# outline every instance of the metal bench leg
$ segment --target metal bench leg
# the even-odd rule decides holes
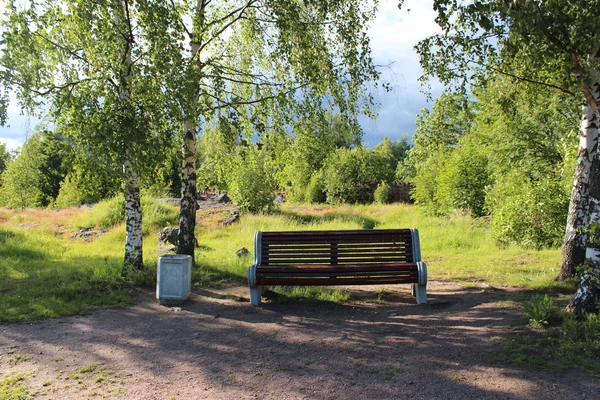
[[[411,284],[411,292],[413,297],[416,297],[416,288],[417,284],[413,284],[415,283]]]
[[[262,287],[256,286],[254,287],[250,287],[250,303],[255,306],[259,306],[261,303],[261,291]]]
[[[417,304],[423,304],[427,303],[427,300],[426,285],[424,285],[414,284],[413,288],[416,292],[416,296]]]
[[[256,280],[256,266],[254,265],[249,268],[248,273],[248,277],[250,292],[250,303],[255,306],[259,306],[261,302],[261,295],[263,292],[263,286],[257,285]]]
[[[427,279],[427,265],[423,262],[417,262],[418,270],[418,283],[414,284],[413,289],[415,292],[417,304],[423,304],[427,303],[427,295],[426,291]]]

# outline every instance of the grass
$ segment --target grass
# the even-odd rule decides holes
[[[452,280],[468,283],[485,282],[492,285],[507,285],[532,290],[559,291],[564,289],[564,284],[553,281],[559,270],[560,252],[557,248],[538,251],[525,249],[515,246],[500,248],[491,237],[487,223],[462,215],[456,215],[449,218],[437,218],[421,215],[414,206],[407,205],[329,206],[299,205],[284,205],[280,212],[269,215],[243,215],[240,224],[227,227],[212,224],[199,227],[199,239],[202,246],[196,253],[197,262],[200,266],[195,273],[195,279],[199,281],[206,277],[210,280],[217,276],[228,279],[245,279],[248,266],[253,262],[251,257],[237,258],[234,252],[244,246],[252,251],[254,232],[258,230],[299,230],[387,228],[415,227],[419,229],[422,255],[427,264],[430,278]]]
[[[240,223],[223,227],[218,223],[224,216],[223,211],[201,210],[197,233],[200,244],[196,251],[196,262],[192,278],[195,285],[218,286],[231,281],[244,284],[248,266],[252,264],[253,240],[255,231],[391,228],[414,227],[419,229],[423,259],[427,262],[430,279],[449,279],[469,284],[485,282],[491,285],[508,285],[536,291],[552,292],[564,289],[563,285],[554,281],[559,268],[560,254],[558,249],[536,251],[513,247],[499,248],[490,236],[487,223],[460,214],[447,218],[435,218],[421,215],[414,206],[406,205],[330,206],[320,205],[283,205],[279,210],[269,214],[242,214]],[[102,202],[94,207],[62,210],[0,210],[0,322],[34,321],[41,318],[88,313],[99,308],[127,306],[132,303],[126,283],[121,276],[125,229],[122,220],[122,199],[116,198]],[[155,267],[158,259],[156,233],[165,226],[177,224],[177,208],[143,195],[144,219],[144,260],[147,267],[132,278],[134,284],[152,287],[156,281]],[[348,294],[342,291],[298,287],[284,292],[282,298],[340,302],[348,301]],[[70,236],[84,225],[108,230],[90,241]],[[251,251],[249,256],[238,258],[235,253],[244,246]],[[386,294],[383,290],[377,297],[383,300]]]
[[[9,374],[4,376],[0,380],[0,399],[21,400],[26,400],[33,399],[33,395],[31,394],[28,388],[24,386],[24,382],[26,378],[24,374]]]

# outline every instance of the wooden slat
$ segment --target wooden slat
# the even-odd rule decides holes
[[[278,252],[274,253],[263,254],[263,259],[292,259],[301,257],[306,258],[319,258],[328,257],[332,253],[320,252],[315,253],[306,251],[307,252],[281,253]],[[365,253],[359,252],[345,252],[343,253],[338,253],[337,257],[341,259],[344,258],[353,258],[357,257],[364,258],[389,257],[406,256],[406,253],[396,252],[369,252]]]
[[[372,270],[377,271],[418,271],[417,263],[411,263],[403,264],[397,263],[399,264],[392,264],[364,265],[356,264],[339,266],[307,265],[303,265],[283,267],[273,267],[271,266],[265,267],[261,265],[257,267],[257,274],[265,274],[292,271],[296,272],[300,274],[306,271],[326,272],[331,271],[337,272],[356,271],[368,271]]]
[[[262,232],[263,237],[280,236],[308,236],[331,235],[368,235],[403,234],[410,234],[410,229],[375,229],[373,230],[325,230],[303,231],[274,231]]]
[[[362,253],[374,253],[383,252],[406,253],[412,253],[412,246],[406,246],[391,246],[363,247],[347,248],[338,246],[338,254],[345,253],[343,254]],[[296,247],[282,248],[264,247],[261,249],[263,254],[303,254],[307,253],[322,254],[331,254],[331,249],[327,247],[317,247],[315,246],[311,247],[305,246],[307,247]]]
[[[334,272],[304,272],[300,274],[296,272],[287,271],[289,272],[271,273],[262,273],[264,274],[257,273],[257,277],[261,279],[270,278],[277,278],[292,277],[296,278],[317,277],[367,277],[375,279],[381,277],[388,277],[392,276],[397,277],[417,277],[417,271],[361,271],[363,272],[356,271]]]
[[[418,281],[417,277],[407,276],[402,276],[398,277],[365,278],[336,278],[338,277],[312,278],[261,278],[257,277],[257,284],[260,285],[302,286],[341,285],[368,285],[385,284],[408,283],[417,283]]]
[[[405,262],[412,262],[407,256],[397,256],[395,257],[389,257],[383,258],[379,257],[375,258],[374,257],[364,258],[353,258],[337,259],[338,264],[344,263],[348,264],[357,263],[382,263]],[[319,258],[313,258],[308,257],[304,258],[282,259],[273,259],[265,260],[263,257],[262,263],[270,265],[275,264],[286,264],[290,265],[299,264],[330,264],[331,259],[323,257]]]

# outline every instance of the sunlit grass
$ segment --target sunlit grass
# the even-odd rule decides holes
[[[505,285],[533,289],[553,289],[563,285],[553,281],[559,270],[560,252],[557,248],[538,251],[515,247],[499,247],[491,236],[486,222],[463,215],[457,215],[447,218],[436,218],[422,215],[413,205],[397,205],[339,206],[283,205],[281,212],[270,215],[243,215],[240,224],[229,227],[212,226],[200,229],[199,236],[201,247],[197,253],[197,261],[201,270],[213,272],[222,271],[229,277],[245,278],[247,268],[252,262],[252,258],[238,259],[234,252],[244,246],[253,252],[253,235],[257,231],[365,229],[365,225],[371,225],[376,229],[403,228],[418,228],[420,235],[422,258],[428,263],[430,279],[445,279],[470,283],[483,282],[493,285]]]
[[[505,285],[537,290],[551,290],[561,287],[554,280],[559,268],[560,251],[556,249],[537,251],[515,247],[498,247],[490,235],[487,222],[456,214],[448,218],[434,218],[423,215],[412,205],[329,206],[323,205],[285,205],[272,214],[243,214],[239,223],[223,227],[219,222],[229,214],[229,210],[200,210],[198,214],[197,235],[200,245],[196,250],[196,264],[193,271],[193,280],[196,285],[217,285],[229,281],[245,285],[248,267],[253,263],[253,239],[256,231],[321,230],[405,228],[418,228],[420,232],[422,257],[428,264],[430,279],[454,280],[468,285],[481,282],[493,285]],[[92,208],[76,208],[64,210],[0,210],[0,321],[24,321],[63,315],[85,313],[97,308],[123,306],[131,302],[121,272],[126,228],[112,208],[121,206],[117,200],[111,199]],[[156,233],[164,226],[177,224],[177,209],[146,197],[144,211],[144,258],[146,269],[133,278],[133,284],[155,285],[157,260],[159,256]],[[106,227],[97,236],[87,240],[71,236],[82,226]],[[243,247],[251,251],[249,256],[238,258],[235,252]]]

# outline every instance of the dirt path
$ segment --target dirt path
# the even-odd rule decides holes
[[[158,306],[151,292],[141,292],[136,305],[128,309],[103,311],[87,316],[47,320],[37,324],[0,325],[0,375],[25,374],[24,384],[37,393],[36,398],[52,399],[112,398],[135,399],[421,399],[598,399],[600,383],[597,379],[573,371],[558,377],[550,373],[496,365],[487,361],[486,354],[514,336],[519,330],[528,329],[520,308],[506,301],[501,290],[466,289],[449,282],[429,282],[430,305],[417,306],[409,295],[408,286],[390,287],[384,301],[378,301],[376,293],[381,287],[352,288],[352,302],[344,305],[294,302],[251,307],[248,302],[225,299],[222,293],[204,291],[195,293],[191,302],[180,309]],[[228,291],[248,296],[245,288],[235,288]]]

